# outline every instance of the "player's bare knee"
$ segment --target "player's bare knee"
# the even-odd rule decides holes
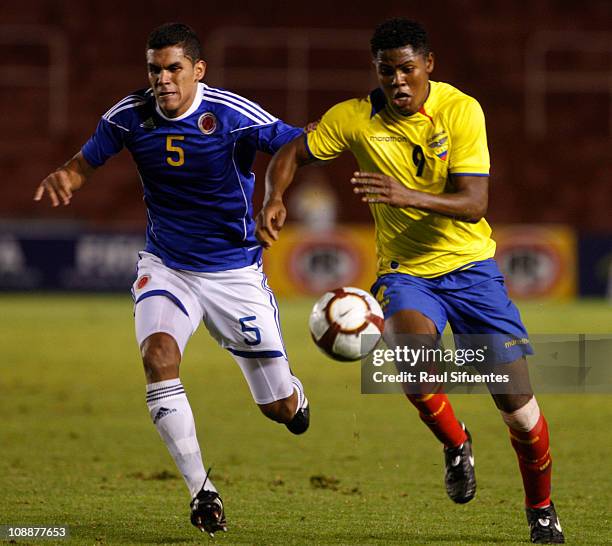
[[[141,353],[146,376],[149,381],[159,381],[178,377],[179,364],[181,358],[180,351],[176,342],[172,336],[162,333],[157,333],[148,337],[141,345]]]
[[[295,414],[296,408],[296,402],[291,395],[290,397],[272,402],[268,404],[260,404],[259,407],[263,414],[271,420],[281,423],[289,423]]]

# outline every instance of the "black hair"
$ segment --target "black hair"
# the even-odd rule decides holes
[[[427,32],[421,23],[404,18],[394,18],[386,21],[377,26],[372,37],[370,42],[372,55],[376,57],[379,51],[383,50],[400,48],[407,46],[411,46],[414,51],[420,53],[425,56],[430,53],[430,49]]]
[[[190,58],[193,63],[201,59],[202,51],[201,42],[193,29],[186,24],[178,23],[166,23],[152,30],[148,37],[146,47],[147,49],[161,49],[171,46],[181,46],[185,56]]]

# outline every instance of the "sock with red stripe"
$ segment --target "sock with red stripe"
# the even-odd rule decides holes
[[[525,501],[527,506],[533,508],[540,508],[550,505],[552,462],[549,449],[549,436],[547,423],[543,415],[540,415],[538,422],[529,432],[517,431],[509,428],[512,445],[517,455],[525,492]]]
[[[419,411],[419,415],[421,419],[430,429],[434,434],[445,446],[450,448],[459,446],[467,440],[467,436],[461,424],[456,418],[448,397],[442,393],[418,395],[407,395],[408,399]]]
[[[550,504],[552,461],[549,448],[549,435],[547,423],[538,406],[535,397],[532,397],[529,402],[519,409],[511,413],[501,412],[504,420],[508,426],[512,445],[517,455],[525,492],[525,501],[527,506],[531,508],[543,508]]]

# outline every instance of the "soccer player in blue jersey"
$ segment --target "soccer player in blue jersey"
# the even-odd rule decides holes
[[[489,385],[497,408],[509,429],[512,446],[516,452],[524,486],[526,510],[532,543],[560,543],[565,540],[551,498],[551,461],[547,424],[530,387],[525,355],[532,353],[517,307],[508,299],[502,276],[494,260],[495,244],[484,216],[487,209],[489,162],[484,116],[477,101],[448,84],[429,80],[435,64],[423,26],[407,19],[392,19],[378,26],[371,39],[371,49],[380,86],[367,97],[343,101],[327,111],[314,130],[281,148],[268,167],[264,208],[258,218],[257,235],[267,248],[277,240],[287,214],[282,198],[298,167],[316,160],[330,160],[350,149],[360,166],[351,179],[356,193],[369,205],[375,222],[379,278],[372,288],[385,312],[385,340],[389,346],[405,346],[407,335],[434,346],[449,322],[458,347],[472,351],[486,346],[489,370],[511,377],[510,389]],[[456,503],[466,503],[475,496],[476,485],[470,432],[456,418],[447,395],[424,384],[424,390],[406,389],[408,398],[418,410],[421,418],[443,445],[446,469],[445,482],[448,495]]]
[[[151,417],[186,482],[191,496],[191,523],[209,534],[227,529],[223,503],[203,464],[191,409],[179,376],[179,366],[184,348],[202,320],[217,342],[230,352],[242,370],[256,403],[268,418],[284,424],[294,435],[305,432],[309,424],[309,407],[300,382],[290,370],[280,330],[278,307],[261,266],[262,249],[254,235],[252,200],[255,179],[251,169],[257,150],[271,154],[304,132],[281,121],[256,104],[236,94],[200,83],[206,72],[199,39],[193,30],[184,24],[171,23],[152,30],[145,49],[150,88],[133,92],[105,112],[93,135],[75,156],[44,179],[35,192],[37,202],[46,194],[54,206],[69,204],[75,191],[81,188],[101,165],[125,147],[131,152],[142,180],[147,214],[146,246],[139,256],[137,278],[132,289],[135,306],[135,328],[146,375],[146,400]]]

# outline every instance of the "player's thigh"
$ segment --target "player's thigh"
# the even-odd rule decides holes
[[[202,293],[205,325],[220,345],[231,353],[243,372],[256,404],[267,404],[290,396],[293,391],[291,374],[281,333],[278,305],[260,266],[254,266],[205,276]]]
[[[149,336],[156,333],[166,333],[174,338],[182,355],[188,339],[198,327],[201,315],[201,311],[197,296],[187,282],[182,278],[181,273],[168,268],[156,257],[147,253],[143,253],[138,265],[138,276],[132,288],[132,293],[134,300],[134,310],[136,337],[140,347]]]
[[[422,279],[403,274],[393,274],[380,277],[372,288],[372,292],[382,306],[385,317],[385,325],[384,338],[387,345],[392,346],[419,344],[424,340],[428,345],[442,333],[446,325],[446,314],[443,306],[430,286],[427,279]],[[415,338],[408,341],[408,337]]]
[[[533,391],[530,382],[528,367],[526,359],[522,357],[512,362],[506,363],[489,364],[478,370],[487,374],[491,374],[497,377],[503,377],[505,381],[498,381],[486,383],[488,388],[498,409],[507,412],[512,412],[517,410],[524,406],[533,396]]]
[[[182,356],[185,347],[194,330],[192,322],[177,305],[167,297],[159,295],[142,300],[136,304],[134,313],[136,338],[140,348],[144,343],[152,334],[163,333],[170,335],[175,340]]]
[[[400,349],[395,361],[395,367],[401,372],[419,373],[424,372],[435,373],[438,364],[426,350],[438,348],[440,336],[446,325],[446,314],[432,287],[432,281],[403,274],[392,274],[381,277],[373,287],[372,291],[381,305],[385,314],[385,322],[384,339],[388,347]],[[440,388],[436,382],[423,384],[418,383],[401,383],[406,396],[435,393]],[[427,353],[427,358],[417,356]]]
[[[286,357],[281,331],[279,309],[275,298],[267,283],[262,270],[257,266],[250,267],[207,275],[204,279],[200,296],[204,312],[203,321],[211,334],[221,346],[237,356],[259,358]]]

